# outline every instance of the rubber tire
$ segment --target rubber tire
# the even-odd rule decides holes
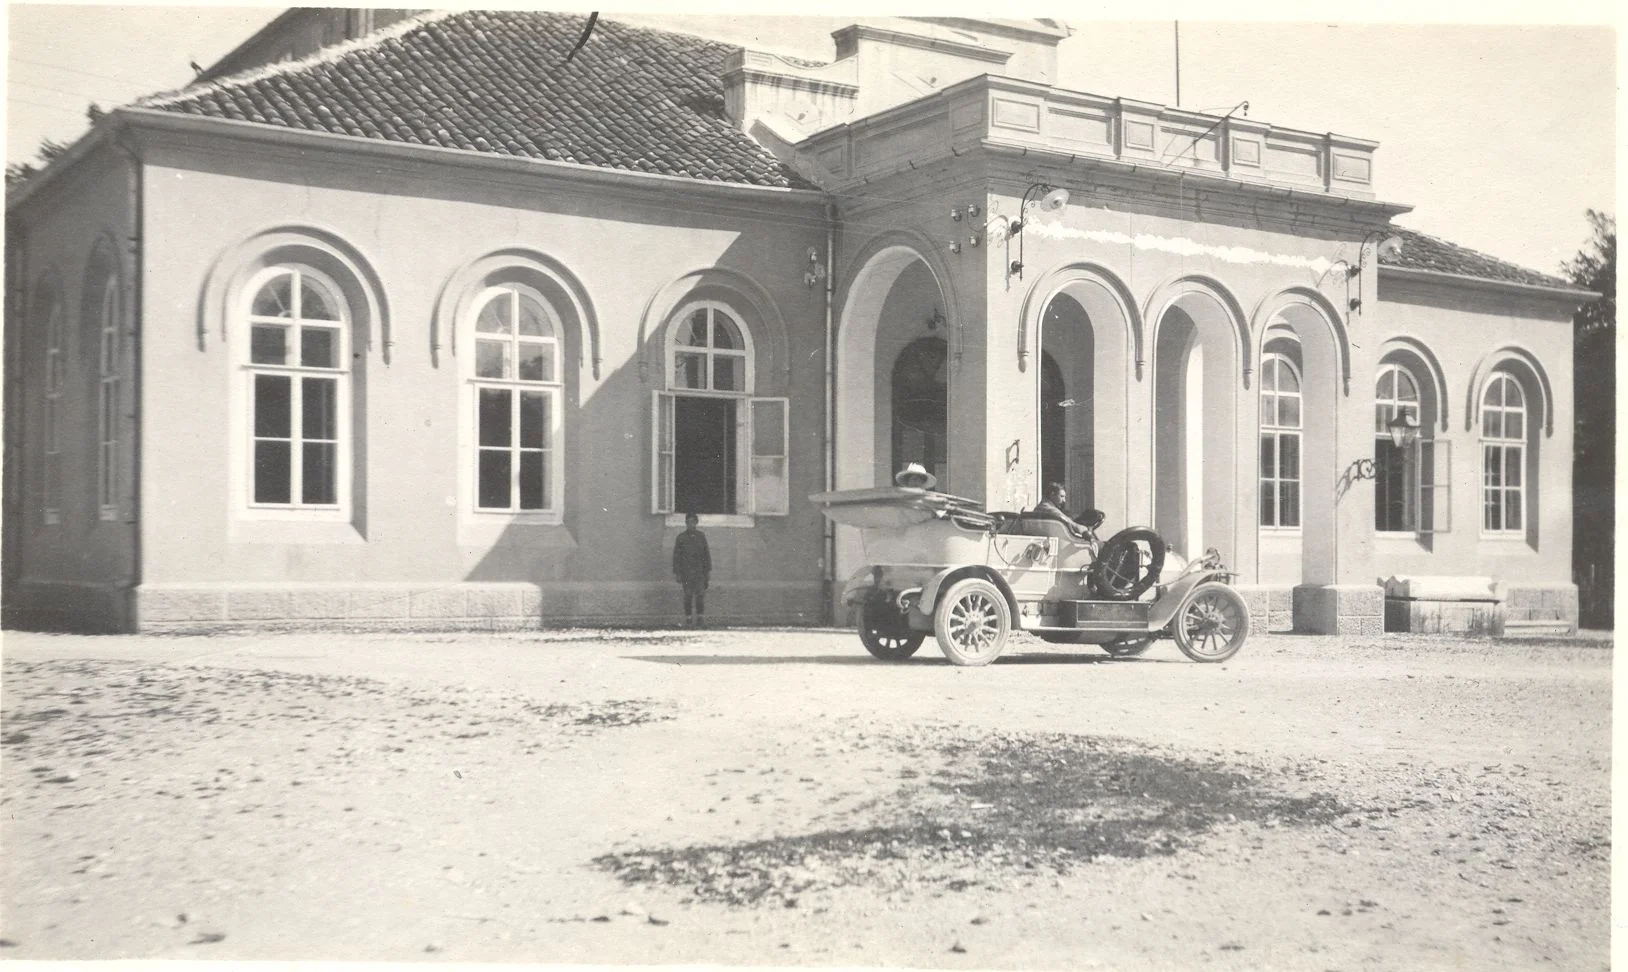
[[[1146,652],[1152,645],[1155,639],[1151,636],[1140,636],[1126,635],[1109,642],[1102,643],[1101,647],[1111,656],[1115,658],[1130,658],[1139,656]]]
[[[1225,661],[1235,655],[1249,635],[1251,626],[1248,608],[1240,594],[1224,584],[1209,583],[1196,586],[1182,602],[1172,621],[1172,633],[1179,649],[1191,660],[1202,663],[1216,663]],[[1194,631],[1203,623],[1218,620],[1214,616],[1218,612],[1231,622],[1231,629],[1220,629],[1226,640],[1219,649],[1212,650],[1203,649],[1211,633]]]
[[[902,661],[912,656],[925,641],[926,632],[910,630],[896,607],[884,601],[869,599],[861,604],[859,623],[860,638],[868,652],[876,658],[885,661]]]
[[[994,584],[979,578],[967,578],[956,583],[939,598],[934,610],[934,633],[943,654],[954,666],[975,667],[989,664],[1003,651],[1012,627],[1010,609],[1002,592]],[[981,645],[964,644],[956,638],[956,628],[965,628],[969,611],[977,611],[974,620],[983,619],[979,624]],[[993,630],[983,629],[986,622]]]
[[[1130,527],[1116,533],[1100,548],[1087,574],[1087,581],[1093,593],[1102,600],[1134,600],[1153,586],[1159,579],[1167,549],[1166,544],[1156,531],[1147,527]],[[1123,563],[1125,557],[1140,557],[1137,542],[1147,542],[1151,555],[1150,561],[1144,565],[1139,564],[1140,571],[1133,580],[1121,577],[1114,573]]]

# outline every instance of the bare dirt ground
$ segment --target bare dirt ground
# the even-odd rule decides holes
[[[1477,642],[1392,636],[1364,639],[1258,636],[1226,665],[1196,666],[1166,644],[1135,661],[1024,641],[989,669],[953,669],[929,645],[904,665],[873,662],[850,632],[575,632],[441,635],[309,634],[157,638],[6,634],[0,716],[0,840],[4,847],[0,959],[331,959],[1115,969],[1597,969],[1609,967],[1611,650],[1608,642]]]

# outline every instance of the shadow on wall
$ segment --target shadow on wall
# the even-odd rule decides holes
[[[727,329],[705,328],[705,341],[714,346],[709,369],[704,355],[686,359],[693,381],[744,393],[739,397],[676,397],[673,464],[675,508],[709,492],[715,513],[744,512],[748,499],[734,484],[754,468],[753,452],[786,454],[788,515],[758,515],[750,527],[705,526],[714,565],[707,614],[717,621],[815,623],[821,621],[823,531],[820,516],[805,500],[823,482],[822,427],[822,396],[823,301],[787,270],[785,255],[804,252],[787,241],[741,238],[716,260],[715,268],[652,296],[650,319],[639,326],[638,347],[623,360],[612,355],[634,343],[627,335],[607,335],[601,380],[595,382],[582,329],[565,308],[557,308],[562,334],[561,434],[556,454],[564,457],[560,525],[508,523],[496,537],[465,551],[477,557],[464,574],[468,582],[536,584],[543,620],[676,621],[682,617],[681,595],[671,570],[672,544],[682,526],[668,526],[668,515],[654,512],[658,392],[669,392],[673,376],[666,352],[667,325],[711,305],[733,311],[752,350],[750,374]],[[748,399],[750,395],[790,399],[789,435],[776,447],[779,406],[754,407]],[[459,369],[461,393],[467,394],[473,351],[461,344],[443,365]],[[742,439],[748,414],[761,425],[756,443]],[[771,294],[751,281],[787,281]],[[792,372],[791,361],[809,362]]]

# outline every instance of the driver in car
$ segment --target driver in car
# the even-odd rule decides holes
[[[1090,532],[1102,523],[1104,515],[1101,511],[1091,510],[1084,512],[1078,521],[1066,513],[1067,491],[1061,482],[1051,482],[1046,485],[1044,499],[1025,515],[1031,517],[1056,520],[1066,525],[1071,536],[1082,542],[1095,537]]]

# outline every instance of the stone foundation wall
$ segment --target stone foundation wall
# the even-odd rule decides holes
[[[1300,585],[1293,588],[1293,629],[1299,633],[1351,635],[1371,635],[1384,633],[1385,625],[1384,589],[1376,585]]]
[[[1575,634],[1578,626],[1579,602],[1577,585],[1569,583],[1554,583],[1542,584],[1525,583],[1517,585],[1500,585],[1502,596],[1502,611],[1495,633],[1512,636],[1520,634]]]
[[[130,630],[131,591],[121,586],[87,583],[20,580],[6,598],[3,611],[4,627],[90,633],[116,633]]]
[[[141,631],[201,631],[226,628],[261,628],[338,627],[362,629],[521,629],[573,624],[650,625],[678,623],[683,617],[680,589],[676,584],[621,582],[597,584],[465,583],[449,584],[274,585],[212,584],[145,585],[135,592],[134,628]],[[814,624],[822,621],[820,588],[786,583],[719,585],[706,594],[707,619],[714,624]]]
[[[1234,589],[1243,597],[1250,613],[1252,632],[1258,633],[1290,631],[1294,625],[1294,587],[1286,585],[1277,586],[1257,585],[1234,585]]]

